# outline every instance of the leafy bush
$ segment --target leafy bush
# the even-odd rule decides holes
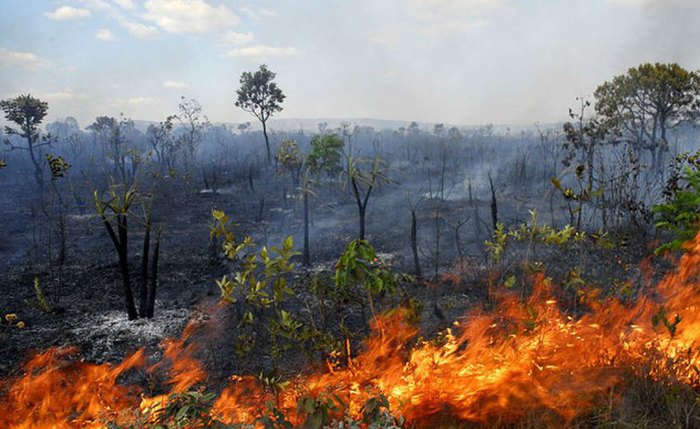
[[[375,249],[367,240],[354,240],[347,244],[347,248],[337,261],[335,273],[333,280],[339,292],[353,295],[353,289],[360,288],[365,291],[368,303],[373,317],[377,315],[374,303],[374,298],[382,295],[395,293],[399,279],[406,277],[395,273],[378,257]]]
[[[269,250],[264,246],[258,251],[254,251],[255,246],[250,237],[245,237],[242,242],[236,242],[233,233],[230,229],[230,218],[223,211],[213,210],[214,224],[211,230],[212,237],[223,238],[222,251],[231,262],[240,263],[239,268],[230,278],[226,275],[216,282],[220,290],[222,301],[230,304],[242,301],[243,310],[238,327],[238,340],[236,349],[239,354],[247,354],[255,347],[255,328],[262,326],[267,330],[273,343],[273,354],[277,355],[289,347],[280,345],[279,339],[295,340],[302,325],[282,305],[287,299],[295,295],[288,282],[287,276],[293,271],[294,265],[290,259],[299,253],[293,251],[293,241],[291,236],[286,238],[281,247],[273,247]],[[263,323],[259,322],[262,315]],[[247,332],[244,327],[250,328]]]
[[[685,185],[668,192],[668,201],[654,206],[652,211],[659,216],[655,227],[672,232],[675,238],[655,249],[657,253],[682,248],[683,243],[692,240],[698,232],[698,224],[700,220],[700,171],[686,167],[681,177]]]

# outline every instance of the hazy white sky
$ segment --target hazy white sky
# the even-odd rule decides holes
[[[561,122],[578,95],[592,94],[597,84],[642,62],[678,62],[688,69],[700,69],[700,0],[220,0],[3,0],[0,18],[0,99],[28,92],[49,102],[51,119],[74,115],[84,127],[98,115],[125,115],[134,119],[161,120],[176,111],[180,95],[197,99],[212,121],[240,122],[252,119],[232,104],[240,73],[265,63],[278,74],[277,81],[287,96],[280,118],[363,117],[463,124]]]

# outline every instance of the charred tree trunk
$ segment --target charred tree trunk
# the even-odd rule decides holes
[[[435,209],[435,223],[436,233],[435,256],[435,270],[434,272],[436,279],[439,273],[440,261],[440,254],[441,232],[440,224],[441,216],[441,210],[445,200],[444,192],[445,184],[446,162],[447,151],[445,145],[442,148],[442,161],[439,188],[439,199]],[[436,304],[436,299],[436,295],[434,299]]]
[[[262,222],[265,208],[265,197],[266,196],[262,195],[260,201],[259,208],[256,221],[258,222]]]
[[[66,244],[67,236],[65,215],[61,212],[59,215],[59,251],[57,259],[57,263],[60,268],[65,264],[66,258]]]
[[[65,264],[66,254],[67,227],[66,222],[65,205],[61,194],[55,182],[52,179],[52,190],[57,199],[58,213],[58,218],[57,220],[59,232],[59,251],[57,259],[57,264],[60,268]]]
[[[148,269],[150,246],[151,224],[150,218],[146,220],[143,247],[141,268],[140,289],[140,294],[139,317],[143,318],[147,316],[148,298]]]
[[[303,198],[303,213],[304,221],[303,244],[303,265],[307,267],[310,266],[310,254],[309,231],[309,212],[308,193],[304,191]]]
[[[460,260],[460,264],[464,255],[461,243],[461,236],[460,232],[462,228],[470,219],[469,217],[462,221],[458,221],[456,225],[452,228],[454,232],[454,236],[457,254]]]
[[[131,284],[130,273],[128,261],[128,232],[127,215],[119,215],[117,218],[117,225],[119,238],[116,244],[119,257],[119,261],[121,272],[127,310],[129,320],[135,320],[138,316],[134,300]]]
[[[480,218],[478,206],[473,198],[472,187],[472,183],[470,178],[468,184],[469,204],[472,206],[473,216],[475,220],[474,225],[474,240],[478,242],[481,235],[481,222],[482,222]]]
[[[117,228],[116,232],[103,212],[101,216],[103,223],[118,255],[126,306],[129,320],[135,320],[138,316],[135,305],[132,291],[130,277],[128,261],[128,234],[127,215],[116,215]]]
[[[488,177],[492,196],[491,205],[491,211],[492,225],[494,232],[497,228],[498,220],[498,214],[497,201],[496,197],[495,190],[492,179],[489,172]]]
[[[414,272],[417,277],[421,277],[421,270],[418,252],[417,239],[417,225],[416,212],[415,209],[411,210],[411,247],[413,255],[414,263]]]
[[[434,270],[434,275],[436,279],[439,273],[440,261],[440,248],[441,236],[440,223],[441,215],[439,209],[436,209],[435,220],[435,234],[436,240],[435,244],[434,265],[435,265]]]
[[[205,167],[202,167],[202,178],[204,186],[204,189],[211,189],[209,183],[207,172]]]
[[[363,198],[361,198],[360,187],[357,182],[354,176],[351,180],[353,190],[353,194],[355,198],[358,209],[359,225],[359,239],[364,241],[365,237],[365,230],[366,210],[371,193],[372,193],[373,187],[372,185],[368,186],[367,190]]]
[[[248,183],[250,190],[252,193],[255,192],[253,178],[253,170],[251,165],[248,170]]]
[[[155,300],[158,277],[158,268],[162,230],[159,229],[156,236],[156,241],[154,250],[153,254],[151,274],[150,283],[148,290],[148,296],[146,314],[146,318],[153,318],[154,314]]]
[[[359,239],[364,241],[365,237],[365,224],[366,210],[366,206],[360,204],[358,205],[359,213]]]

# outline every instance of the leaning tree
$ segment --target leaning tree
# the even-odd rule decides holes
[[[266,65],[261,65],[258,71],[253,73],[249,72],[243,72],[240,78],[240,88],[235,92],[238,94],[234,105],[252,114],[261,122],[266,146],[268,163],[271,163],[272,159],[271,151],[267,131],[267,121],[274,113],[282,110],[281,104],[286,97],[274,81],[276,74],[268,69]]]

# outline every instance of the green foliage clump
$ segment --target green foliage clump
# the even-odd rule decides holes
[[[353,285],[360,285],[375,296],[385,292],[392,293],[396,290],[397,277],[378,257],[375,248],[366,240],[353,240],[347,246],[344,252],[337,261],[335,273],[333,279],[337,287],[342,288],[349,287]]]
[[[263,63],[256,72],[243,72],[240,78],[240,88],[236,90],[237,97],[234,105],[252,114],[261,122],[265,139],[267,154],[267,162],[271,163],[271,153],[266,124],[269,118],[274,114],[282,110],[281,105],[286,97],[274,81],[276,74],[270,70]]]
[[[133,416],[120,416],[119,421],[105,421],[105,427],[109,429],[177,429],[196,428],[219,429],[290,429],[297,427],[312,429],[341,429],[399,429],[404,427],[404,419],[392,414],[387,396],[382,394],[368,399],[362,407],[359,416],[350,416],[347,404],[338,395],[330,393],[322,393],[317,396],[308,395],[302,396],[297,400],[296,415],[300,418],[298,426],[292,424],[283,410],[278,409],[273,400],[269,401],[258,412],[258,417],[251,423],[236,422],[228,424],[222,423],[212,409],[216,396],[213,392],[188,391],[181,393],[176,393],[169,396],[165,407],[144,411],[135,411]]]
[[[294,251],[292,236],[286,238],[281,246],[268,249],[265,245],[258,251],[254,250],[255,246],[250,237],[245,237],[242,243],[236,242],[229,225],[231,219],[223,211],[213,210],[214,223],[210,234],[217,239],[223,238],[222,251],[231,262],[240,262],[239,268],[230,278],[226,275],[216,282],[221,294],[222,301],[229,303],[243,302],[244,306],[239,328],[246,325],[250,327],[262,316],[264,324],[275,344],[275,353],[280,351],[277,347],[277,338],[295,339],[302,325],[299,321],[295,320],[291,313],[281,307],[284,302],[295,294],[288,282],[288,276],[295,268],[290,259],[299,253]],[[255,337],[243,331],[239,333],[239,342],[238,353],[245,354],[253,349]]]
[[[374,302],[375,297],[394,294],[399,281],[405,276],[395,273],[379,258],[375,249],[367,240],[353,240],[347,246],[344,252],[337,261],[335,273],[333,279],[336,287],[340,292],[352,295],[357,288],[363,289],[365,291],[372,315],[376,317]]]
[[[532,275],[540,276],[546,283],[561,285],[559,292],[568,294],[562,297],[570,300],[575,309],[581,301],[581,296],[587,287],[596,285],[596,279],[583,278],[582,273],[590,272],[589,266],[591,249],[595,249],[610,255],[609,262],[614,265],[610,268],[621,267],[625,273],[629,269],[615,252],[623,243],[616,238],[611,236],[604,230],[588,233],[569,225],[559,228],[553,227],[545,223],[539,223],[537,211],[530,211],[530,221],[507,229],[503,224],[498,224],[491,240],[485,242],[486,250],[490,255],[492,267],[498,276],[489,281],[490,286],[502,285],[511,290],[520,284],[524,294],[530,284],[527,280]],[[627,289],[617,287],[618,284],[627,284],[616,279],[606,279],[605,287],[612,293],[624,293]],[[552,262],[549,267],[545,266],[544,260]]]
[[[668,312],[664,306],[661,306],[656,314],[652,316],[652,326],[656,329],[662,325],[664,326],[673,339],[674,337],[678,326],[682,320],[682,318],[679,314],[675,314],[672,320],[670,321]]]
[[[324,173],[332,177],[336,176],[342,171],[341,163],[344,146],[344,140],[335,134],[326,134],[322,135],[315,135],[311,141],[311,150],[308,156],[307,161],[309,168],[317,174]]]
[[[62,177],[64,177],[65,173],[72,167],[62,156],[53,156],[47,153],[45,156],[51,172],[51,176],[52,180]]]
[[[304,160],[304,156],[300,149],[298,144],[295,140],[285,139],[277,149],[276,158],[279,166],[282,168],[293,171],[299,170]]]
[[[304,428],[313,429],[321,429],[327,426],[331,421],[336,419],[347,407],[344,401],[336,395],[333,394],[329,395],[319,395],[318,397],[308,396],[304,396],[299,399],[297,403],[297,414],[304,419]]]
[[[291,177],[295,186],[298,187],[302,178],[302,170],[305,160],[305,155],[300,149],[298,144],[295,140],[285,139],[278,148],[276,154],[277,167],[279,176],[286,174]],[[308,185],[307,180],[304,180],[304,186]]]
[[[4,132],[9,135],[18,135],[28,140],[30,145],[29,150],[32,151],[32,144],[36,142],[39,136],[39,131],[38,127],[48,112],[48,103],[35,98],[28,94],[26,95],[21,95],[11,99],[0,100],[0,110],[4,112],[5,119],[18,125],[21,128],[17,129],[7,126],[4,127]]]
[[[512,229],[506,230],[502,223],[498,223],[493,235],[492,240],[484,243],[494,262],[501,262],[509,242],[513,241],[520,242],[527,241],[531,243],[537,243],[552,246],[563,247],[575,243],[581,242],[587,238],[587,234],[569,225],[559,229],[554,228],[546,224],[538,224],[538,215],[536,211],[530,210],[530,223],[523,223]],[[595,236],[599,237],[601,242],[604,242],[604,234],[601,233]]]
[[[681,249],[683,244],[693,239],[697,233],[700,220],[700,171],[686,167],[681,179],[686,183],[684,187],[679,187],[671,191],[667,202],[653,206],[653,212],[658,215],[657,228],[669,231],[675,235],[673,239],[656,249],[657,253],[670,250]]]
[[[258,253],[250,251],[244,254],[244,251],[253,249],[254,245],[250,237],[246,237],[242,243],[236,243],[232,232],[228,230],[227,223],[231,220],[223,211],[213,210],[215,222],[211,232],[216,238],[225,238],[222,248],[227,258],[232,261],[237,261],[240,255],[242,261],[241,268],[230,280],[226,275],[217,283],[221,292],[221,297],[224,301],[232,303],[237,301],[236,295],[241,295],[247,304],[259,308],[277,307],[285,298],[295,293],[289,288],[285,274],[291,273],[294,268],[294,264],[290,262],[291,258],[299,253],[293,251],[293,241],[291,236],[286,238],[281,247],[273,247],[269,250],[264,245]]]

